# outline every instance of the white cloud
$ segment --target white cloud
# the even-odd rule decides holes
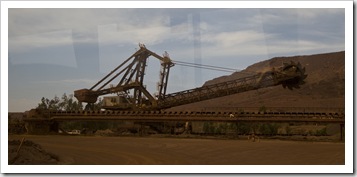
[[[31,50],[34,48],[41,48],[57,46],[72,45],[73,41],[72,40],[72,31],[70,30],[62,30],[60,31],[55,31],[43,33],[39,33],[30,35],[17,36],[9,38],[9,49],[15,52],[22,52]]]
[[[320,51],[322,50],[326,52],[333,52],[341,50],[344,50],[344,43],[336,43],[330,44],[318,41],[303,40],[293,41],[286,40],[284,41],[278,41],[274,42],[274,44],[269,46],[271,53],[284,53],[288,52],[293,53],[303,53],[307,54],[311,52],[312,51]]]
[[[203,57],[213,58],[220,57],[228,57],[258,55],[264,56],[268,56],[268,54],[280,54],[291,53],[292,55],[302,53],[305,51],[307,52],[314,51],[319,51],[323,50],[329,52],[341,50],[344,50],[344,42],[326,43],[322,41],[318,41],[303,39],[291,40],[287,39],[283,39],[276,35],[268,34],[252,31],[238,31],[236,32],[224,32],[217,34],[207,34],[203,35],[202,40],[204,46],[202,48]]]
[[[223,32],[217,34],[211,33],[207,33],[202,35],[201,40],[202,38],[202,42],[207,42],[211,44],[213,44],[217,46],[221,46],[222,48],[231,47],[235,46],[235,47],[252,43],[259,41],[263,41],[267,38],[269,38],[273,37],[272,35],[259,32],[251,30],[246,30],[244,31]]]
[[[318,8],[314,9],[304,8],[300,8],[302,9],[297,9],[296,11],[298,15],[298,17],[302,20],[310,20],[315,18],[322,17],[328,15],[334,15],[339,14],[343,15],[344,11],[344,9],[340,8]]]
[[[70,84],[68,85],[74,84],[87,85],[91,85],[91,84],[93,85],[99,81],[97,80],[92,79],[88,79],[82,78],[84,79],[67,79],[59,80],[43,81],[33,81],[37,83],[48,84]]]
[[[79,31],[87,31],[91,27],[96,27],[97,25],[104,24],[113,23],[113,20],[118,21],[124,22],[130,19],[126,18],[131,15],[124,10],[112,9],[65,9],[47,8],[39,9],[26,8],[22,9],[9,9],[9,36],[14,36],[36,34],[50,31],[67,30],[75,29]]]
[[[11,9],[9,13],[10,48],[19,47],[15,49],[25,49],[29,50],[33,47],[42,47],[60,45],[72,45],[73,39],[76,42],[99,42],[99,45],[126,45],[124,44],[136,45],[140,42],[150,45],[161,44],[169,42],[184,41],[193,42],[192,28],[192,24],[182,23],[173,27],[169,26],[170,14],[163,10],[152,11],[148,10],[128,9]],[[263,9],[259,14],[252,16],[241,16],[249,19],[248,21],[242,20],[251,24],[243,24],[239,25],[235,24],[235,18],[223,18],[225,10],[217,11],[220,15],[219,20],[225,19],[227,22],[218,24],[224,25],[232,24],[237,29],[228,31],[225,26],[216,26],[214,16],[210,17],[211,13],[215,13],[216,11],[204,13],[204,19],[210,19],[210,21],[202,20],[200,24],[201,33],[202,46],[214,46],[219,50],[229,52],[233,47],[246,48],[246,46],[254,47],[259,40],[259,45],[264,45],[264,40],[269,40],[274,36],[262,32],[262,21],[267,24],[272,24],[287,23],[293,18],[292,24],[296,18],[320,18],[327,14],[334,14],[343,12],[343,9]],[[240,26],[249,27],[250,29],[244,28],[244,30],[237,28]],[[98,31],[98,40],[94,33]],[[277,28],[284,28],[284,26],[277,26]],[[299,23],[304,23],[304,20],[300,20]],[[233,10],[229,8],[229,13]],[[245,53],[253,50],[249,49]]]
[[[14,9],[9,11],[9,33],[10,49],[23,50],[23,49],[30,50],[34,47],[40,47],[66,45],[74,43],[72,42],[83,43],[94,43],[98,42],[102,45],[121,44],[136,44],[140,42],[147,44],[154,44],[161,43],[165,40],[176,39],[182,37],[182,32],[178,32],[176,28],[184,29],[188,24],[180,24],[172,28],[169,24],[170,15],[163,11],[161,13],[151,13],[154,11],[141,11],[137,9]]]
[[[77,63],[75,57],[75,52],[73,47],[72,32],[71,30],[63,30],[59,31],[55,31],[30,35],[18,36],[9,38],[9,52],[11,56],[11,64],[31,64],[36,63],[60,65],[71,67],[76,67]]]
[[[139,42],[147,44],[155,44],[160,43],[167,39],[171,33],[170,28],[159,24],[151,26],[148,26],[140,28],[133,26],[126,26],[125,28],[117,29],[121,27],[116,24],[107,25],[99,26],[98,31],[98,41],[100,45],[126,44],[133,44],[137,45]]]

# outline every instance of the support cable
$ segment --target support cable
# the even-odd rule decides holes
[[[183,64],[175,63],[175,65],[185,66],[189,67],[198,68],[212,70],[226,72],[232,73],[237,71],[238,70],[233,70],[219,69],[206,67],[200,66],[191,65]]]
[[[205,69],[219,71],[232,73],[236,72],[240,72],[244,74],[257,74],[256,72],[240,70],[231,68],[223,67],[208,65],[199,64],[186,62],[178,61],[173,61],[175,64],[176,65],[186,66],[189,67]]]

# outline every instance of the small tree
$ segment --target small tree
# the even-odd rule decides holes
[[[54,98],[50,100],[47,98],[42,97],[41,102],[42,103],[39,103],[37,108],[40,109],[56,110],[58,110],[60,107],[60,100],[56,95]]]
[[[62,98],[62,102],[59,104],[61,109],[61,110],[68,111],[76,111],[83,110],[83,106],[81,102],[78,102],[73,99],[73,94],[71,94],[68,96],[65,94],[63,94]]]
[[[289,125],[285,127],[286,133],[287,135],[291,135],[292,131],[292,129]]]
[[[278,128],[279,130],[280,125],[276,123],[264,123],[266,124],[261,124],[259,128],[259,132],[263,134],[270,135],[276,135],[278,132]]]
[[[73,94],[72,94],[68,96],[65,94],[64,93],[60,100],[60,98],[56,96],[52,99],[51,100],[47,98],[42,97],[41,102],[38,104],[37,109],[44,109],[54,111],[78,111],[83,110],[83,106],[81,102],[77,102],[77,101],[73,99]]]
[[[48,105],[49,101],[47,98],[42,97],[41,99],[41,103],[38,104],[37,109],[48,109]]]

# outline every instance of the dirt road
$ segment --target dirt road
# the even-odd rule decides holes
[[[60,164],[101,165],[136,165],[140,164],[147,165],[189,165],[193,164],[198,165],[310,165],[314,164],[319,165],[341,165],[345,164],[345,143],[315,142],[281,141],[277,140],[262,140],[259,142],[253,142],[246,140],[195,139],[173,138],[145,137],[111,137],[89,136],[65,136],[55,135],[47,136],[21,135],[11,135],[8,140],[20,139],[24,137],[41,145],[47,151],[59,156]]]

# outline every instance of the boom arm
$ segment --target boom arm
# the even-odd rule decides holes
[[[248,91],[257,89],[267,87],[273,86],[281,84],[285,87],[287,87],[290,89],[294,88],[299,88],[299,85],[303,84],[303,80],[308,76],[304,75],[305,69],[301,69],[301,65],[293,63],[289,64],[284,64],[284,67],[282,67],[277,70],[273,69],[274,70],[263,73],[260,73],[255,75],[221,83],[210,85],[197,88],[174,93],[166,95],[164,99],[159,101],[158,106],[161,109],[163,109],[177,106],[192,103],[215,98]]]

